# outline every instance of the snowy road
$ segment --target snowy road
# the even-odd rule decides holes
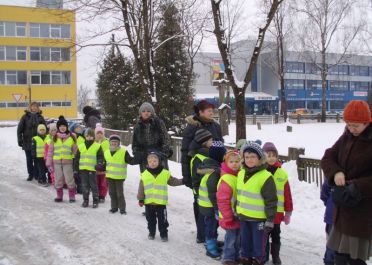
[[[41,265],[48,264],[84,264],[88,265],[117,264],[189,264],[187,265],[221,264],[205,256],[203,246],[195,244],[195,230],[193,220],[191,191],[185,187],[170,188],[168,213],[170,225],[169,230],[169,242],[163,244],[158,236],[154,242],[147,239],[146,219],[141,215],[142,209],[137,206],[136,196],[138,181],[138,167],[129,167],[129,176],[125,184],[125,191],[128,215],[108,214],[109,199],[97,209],[83,209],[80,205],[83,199],[78,195],[76,204],[67,203],[57,204],[53,201],[55,194],[53,187],[44,188],[26,181],[26,170],[24,154],[16,144],[16,127],[11,128],[0,128],[0,239],[0,264],[24,265],[29,264]],[[317,187],[293,181],[292,186],[296,210],[291,225],[282,228],[283,247],[281,255],[284,265],[322,265],[322,253],[325,239],[323,234],[322,209],[319,201]],[[171,163],[171,170],[176,178],[180,176],[180,164]],[[293,170],[293,165],[289,164],[287,170]],[[224,238],[221,230],[220,239]]]

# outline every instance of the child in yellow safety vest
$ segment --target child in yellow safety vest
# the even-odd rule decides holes
[[[206,249],[206,255],[217,260],[221,258],[221,252],[217,244],[218,213],[218,208],[216,195],[217,191],[217,187],[220,177],[220,166],[223,161],[223,158],[226,152],[223,142],[219,141],[214,141],[208,151],[208,156],[198,168],[196,173],[204,175],[203,176],[200,183],[198,197],[199,214],[204,215],[204,222]]]
[[[75,136],[76,140],[76,145],[78,146],[83,143],[85,142],[84,134],[83,132],[83,128],[81,124],[77,122],[73,122],[70,126],[69,129],[71,133]],[[76,191],[78,194],[82,194],[82,189],[81,176],[80,176],[78,171],[76,172],[74,172],[74,178],[76,185]],[[75,163],[75,159],[74,157],[74,161]]]
[[[141,179],[139,185],[137,198],[139,201],[139,206],[142,207],[145,205],[146,220],[147,220],[149,232],[148,239],[154,240],[156,231],[156,222],[158,225],[161,239],[164,243],[168,241],[168,225],[166,205],[168,204],[168,185],[175,186],[183,185],[184,183],[182,179],[178,179],[171,176],[170,172],[161,165],[161,155],[156,152],[150,152],[147,157],[147,168],[141,174]]]
[[[128,152],[125,147],[121,147],[120,144],[121,139],[119,135],[114,134],[109,137],[110,146],[109,149],[104,152],[104,156],[106,165],[106,176],[108,184],[110,199],[111,197],[111,209],[108,211],[111,213],[116,213],[120,208],[120,212],[123,216],[127,214],[126,209],[126,205],[123,188],[124,182],[127,177],[127,164],[135,164],[132,156]]]
[[[281,164],[278,160],[278,151],[274,144],[270,142],[264,143],[263,149],[266,155],[268,166],[267,170],[272,174],[276,185],[277,191],[278,203],[277,208],[277,212],[274,221],[274,228],[270,233],[268,239],[266,251],[266,258],[267,262],[269,259],[270,246],[269,241],[271,236],[271,250],[272,260],[274,265],[280,265],[281,261],[279,253],[281,244],[280,235],[281,232],[280,227],[281,222],[284,222],[287,226],[290,222],[290,220],[293,209],[292,197],[290,187],[289,185],[287,172],[283,169],[282,170]]]
[[[205,234],[204,215],[200,214],[198,202],[198,195],[200,183],[203,175],[197,173],[197,169],[208,156],[209,149],[213,142],[213,136],[208,130],[204,129],[198,129],[195,133],[194,138],[190,144],[189,149],[188,156],[191,156],[190,167],[191,179],[193,191],[194,199],[193,207],[196,226],[197,230],[196,241],[198,243],[205,243]]]
[[[53,138],[49,147],[47,160],[46,165],[49,169],[53,169],[55,174],[55,186],[57,193],[57,197],[55,198],[55,202],[63,202],[63,190],[64,178],[68,187],[69,199],[70,203],[75,202],[75,196],[76,190],[75,181],[73,175],[73,159],[76,152],[76,140],[75,136],[70,133],[68,129],[68,124],[64,117],[61,115],[57,122],[57,134]]]
[[[33,158],[35,162],[35,164],[37,176],[36,176],[39,184],[44,186],[45,187],[49,186],[48,185],[46,177],[47,169],[45,165],[44,157],[44,153],[46,134],[46,126],[43,124],[39,124],[37,128],[37,135],[32,138],[32,144],[31,153]]]
[[[267,166],[264,152],[258,144],[253,142],[247,142],[241,149],[244,161],[242,168],[238,173],[237,182],[237,204],[236,209],[240,222],[241,250],[240,264],[264,265],[266,257],[266,245],[268,234],[273,228],[275,215],[277,211],[277,192],[275,183],[271,173],[266,170]]]
[[[90,190],[92,191],[93,201],[93,208],[97,208],[99,200],[98,195],[98,190],[96,180],[96,169],[98,165],[103,165],[103,153],[100,144],[94,141],[94,130],[88,127],[84,133],[85,139],[86,140],[78,145],[78,150],[75,156],[74,163],[74,172],[78,172],[81,179],[83,198],[83,202],[81,206],[85,208],[89,206],[89,198]]]
[[[237,178],[241,165],[241,158],[238,151],[231,150],[227,152],[224,158],[224,162],[221,165],[221,176],[217,188],[217,201],[219,212],[219,225],[226,231],[225,234],[223,250],[223,265],[235,265],[239,259],[240,245],[240,223],[236,214]]]
[[[100,203],[104,203],[108,191],[107,186],[107,182],[105,173],[102,167],[100,165],[97,167],[96,176],[96,180],[98,188],[99,201]],[[104,133],[104,129],[100,123],[97,123],[95,129],[95,141],[100,144],[103,151],[104,152],[110,148],[110,144],[108,139],[106,139]]]
[[[57,131],[56,123],[51,123],[49,124],[48,125],[49,132],[47,135],[45,139],[44,152],[44,160],[46,164],[46,162],[48,155],[49,145],[50,145],[53,138],[56,135]],[[48,169],[50,170],[47,169],[48,180],[49,184],[55,185],[55,177],[53,168]]]

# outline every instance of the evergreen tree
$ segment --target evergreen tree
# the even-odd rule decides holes
[[[97,85],[97,94],[98,100],[104,119],[105,126],[114,129],[127,129],[133,125],[138,115],[138,109],[139,107],[145,99],[146,93],[140,86],[133,69],[133,62],[123,56],[118,48],[115,44],[114,35],[111,40],[111,48],[104,61],[101,71],[98,76]]]
[[[175,4],[170,1],[166,1],[161,8],[162,20],[159,30],[159,34],[158,43],[159,47],[156,51],[154,58],[156,69],[156,73],[155,77],[157,90],[157,106],[158,114],[164,121],[168,129],[174,130],[177,134],[181,133],[182,126],[184,125],[184,119],[191,110],[192,102],[192,77],[189,76],[190,68],[190,62],[187,53],[185,40],[182,36],[181,21],[179,12]]]

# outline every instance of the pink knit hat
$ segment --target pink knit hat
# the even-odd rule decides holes
[[[95,129],[95,134],[98,134],[96,133],[101,132],[103,135],[104,133],[104,129],[101,124],[102,123],[97,123]]]

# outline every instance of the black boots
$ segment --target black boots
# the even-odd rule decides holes
[[[281,261],[279,253],[280,253],[280,244],[271,243],[273,244],[271,244],[271,248],[272,260],[274,265],[280,265],[282,264]]]

